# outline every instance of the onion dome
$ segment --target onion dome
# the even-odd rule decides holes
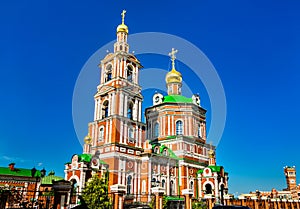
[[[165,79],[166,79],[166,82],[167,84],[172,83],[181,83],[182,81],[182,77],[181,73],[177,71],[174,69],[173,69],[169,72],[168,72]]]
[[[84,139],[85,144],[91,144],[92,140],[90,136],[88,134]]]
[[[120,24],[117,28],[117,34],[119,32],[123,32],[128,33],[128,27],[124,24]]]

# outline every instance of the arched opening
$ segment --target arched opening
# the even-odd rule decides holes
[[[112,78],[112,66],[110,63],[106,68],[105,82],[107,82],[111,80]]]
[[[104,137],[104,127],[100,127],[99,131],[99,135],[98,139],[99,141],[103,141]]]
[[[167,149],[164,149],[162,154],[165,156],[169,155],[168,154]]]
[[[133,103],[131,102],[128,103],[127,118],[128,118],[132,120],[133,118]]]
[[[154,138],[157,138],[159,135],[159,123],[155,123],[154,128]]]
[[[109,113],[109,103],[107,100],[103,102],[102,107],[102,119],[108,117]]]
[[[132,190],[131,192],[132,181],[132,177],[130,174],[127,178],[127,195],[130,194],[131,194]]]
[[[179,119],[176,123],[176,135],[182,135],[183,133],[183,122],[180,120]]]
[[[202,125],[198,124],[198,138],[202,138],[202,131],[201,126]]]
[[[129,127],[128,132],[128,141],[132,143],[134,138],[134,131],[132,127]]]
[[[127,75],[127,80],[131,82],[132,82],[133,76],[133,69],[131,65],[128,65],[127,68],[127,73],[126,71]]]
[[[211,184],[206,184],[205,187],[205,194],[212,194],[212,188]]]
[[[165,179],[163,179],[162,182],[162,187],[165,188]]]
[[[174,181],[172,179],[170,182],[170,195],[175,195],[174,185]]]
[[[190,185],[189,185],[191,190],[194,190],[194,182],[192,181],[190,181]]]

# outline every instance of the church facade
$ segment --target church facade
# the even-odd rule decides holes
[[[196,199],[211,196],[219,199],[228,192],[228,176],[223,167],[216,165],[215,147],[206,143],[206,111],[200,104],[200,96],[194,95],[190,98],[181,95],[182,75],[175,68],[175,55],[177,51],[173,49],[170,53],[172,68],[166,75],[167,96],[156,92],[153,97],[153,105],[145,109],[145,115],[142,115],[142,109],[143,95],[141,94],[142,88],[139,84],[139,73],[142,65],[135,55],[129,52],[129,44],[127,43],[128,29],[124,22],[125,10],[122,15],[122,22],[117,28],[117,39],[114,45],[114,52],[106,55],[100,62],[101,76],[94,99],[95,103],[94,118],[88,125],[88,134],[84,141],[83,153],[73,155],[70,163],[65,163],[65,180],[73,182],[78,192],[82,191],[88,179],[94,174],[109,171],[109,186],[118,185],[124,186],[127,195],[151,194],[153,188],[161,187],[167,197],[183,195],[183,191],[189,191]],[[142,122],[144,116],[147,123]]]

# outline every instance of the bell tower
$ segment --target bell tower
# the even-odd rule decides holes
[[[110,175],[110,184],[124,184],[126,177],[124,173],[126,169],[126,162],[130,162],[130,167],[133,173],[138,173],[133,169],[137,168],[135,161],[131,161],[141,151],[144,140],[145,125],[142,121],[142,104],[143,98],[141,94],[141,88],[139,85],[139,71],[142,67],[139,61],[133,54],[129,52],[129,44],[127,43],[128,31],[128,27],[125,23],[125,9],[121,14],[122,18],[122,22],[117,28],[116,34],[117,39],[114,45],[113,53],[108,53],[100,63],[101,74],[100,83],[97,87],[97,91],[94,97],[95,104],[94,115],[94,121],[89,123],[88,136],[91,140],[85,140],[84,153],[100,156],[98,157],[109,165]],[[125,174],[129,175],[130,171]]]
[[[285,176],[286,178],[287,186],[287,190],[289,191],[295,188],[296,188],[297,184],[296,183],[296,171],[295,166],[291,167],[289,166],[285,166],[284,169]]]

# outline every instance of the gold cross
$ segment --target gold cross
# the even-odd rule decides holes
[[[124,22],[126,10],[123,10],[121,14],[122,18],[122,24],[124,24]]]
[[[172,64],[172,69],[175,69],[175,62],[176,56],[175,55],[178,51],[177,49],[176,51],[173,47],[172,50],[169,54],[170,58],[171,56]]]

